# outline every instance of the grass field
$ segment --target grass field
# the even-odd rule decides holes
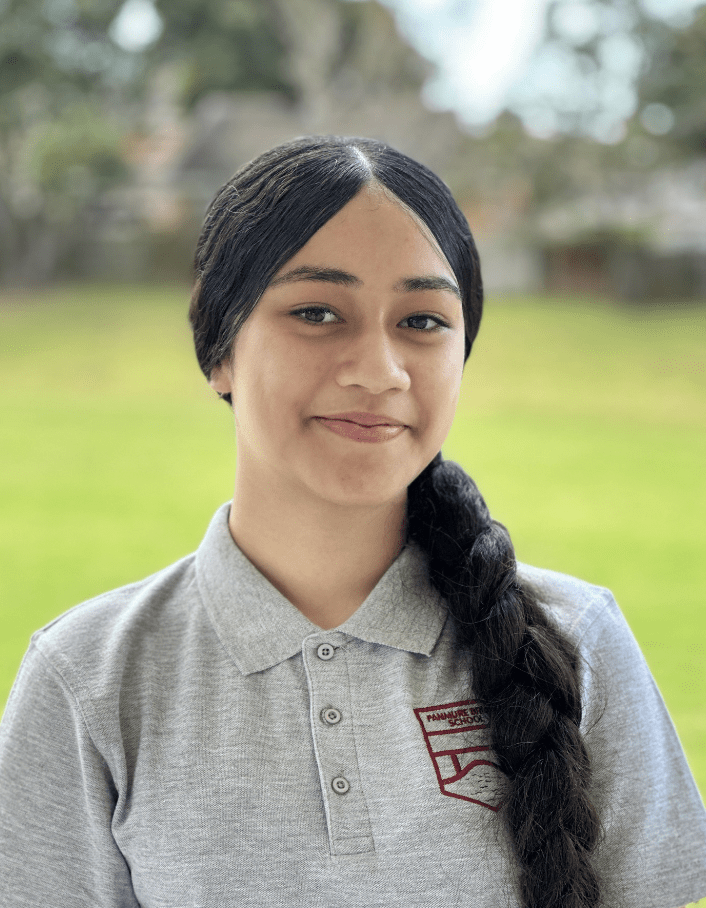
[[[461,406],[444,452],[474,475],[495,516],[508,525],[521,560],[571,573],[613,589],[643,649],[668,704],[702,793],[706,792],[706,468],[706,307],[679,307],[634,310],[598,302],[525,298],[488,302],[484,325],[466,370]],[[226,407],[214,400],[196,367],[185,317],[188,288],[159,289],[86,287],[0,297],[0,606],[0,707],[4,701],[32,631],[82,599],[155,571],[196,547],[215,508],[230,496],[234,463],[231,421]]]

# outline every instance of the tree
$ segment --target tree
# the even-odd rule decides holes
[[[704,7],[697,13],[692,24],[658,17],[643,0],[552,0],[547,8],[545,36],[522,84],[516,90],[510,106],[530,128],[540,134],[572,133],[586,135],[609,144],[618,144],[625,135],[625,124],[648,104],[684,107],[685,122],[703,116]],[[652,107],[644,120],[656,135],[669,117],[669,111]]]
[[[270,90],[281,92],[291,98],[295,92],[286,65],[287,51],[277,21],[277,8],[268,0],[237,0],[159,0],[155,5],[163,24],[161,37],[144,52],[148,72],[165,63],[181,61],[184,76],[182,100],[188,109],[209,91],[237,91]]]
[[[6,0],[0,15],[0,279],[14,284],[38,281],[68,270],[100,210],[99,196],[134,179],[141,142],[155,126],[150,119],[167,74],[171,96],[183,119],[210,92],[275,92],[303,112],[302,121],[310,131],[325,130],[337,112],[401,90],[418,93],[430,67],[398,37],[392,14],[373,0],[351,3],[340,0],[122,0]],[[139,13],[149,14],[158,26],[148,41],[130,34],[131,23]]]
[[[124,169],[121,157],[121,99],[137,72],[136,62],[110,39],[108,32],[115,11],[114,4],[95,0],[38,3],[34,0],[9,0],[3,9],[0,30],[0,268],[4,281],[17,284],[42,279],[60,269],[71,257],[95,193],[121,179]]]
[[[706,53],[706,7],[701,7],[690,21],[667,21],[648,14],[640,0],[554,0],[548,7],[545,38],[521,90],[517,90],[509,108],[480,142],[484,149],[474,180],[482,179],[502,197],[511,186],[513,194],[523,193],[526,217],[548,205],[596,193],[611,194],[639,189],[655,169],[703,156],[706,146],[706,96],[703,91]]]
[[[285,55],[269,4],[250,0],[164,0],[156,9],[162,20],[161,34],[145,46],[124,47],[116,38],[115,21],[134,0],[7,0],[0,14],[0,277],[7,283],[37,282],[71,268],[74,257],[90,229],[97,201],[103,192],[130,179],[130,167],[126,159],[126,136],[139,127],[143,108],[155,75],[163,66],[178,60],[181,80],[181,99],[186,109],[213,88],[232,90],[271,89],[294,95],[286,76]],[[150,0],[137,0],[138,4],[150,8]]]
[[[282,44],[286,49],[286,66],[297,97],[312,130],[326,129],[325,124],[335,117],[334,113],[342,107],[354,108],[372,97],[413,90],[418,95],[431,67],[398,34],[394,18],[386,8],[373,1],[351,3],[338,0],[266,0],[276,22]]]
[[[703,156],[706,152],[706,94],[704,90],[706,83],[706,4],[696,11],[691,23],[682,28],[674,29],[663,24],[653,29],[648,46],[647,61],[637,85],[639,107],[637,115],[643,127],[652,135],[662,136],[681,157]]]

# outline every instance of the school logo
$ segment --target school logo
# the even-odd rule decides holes
[[[500,809],[503,789],[503,773],[495,763],[484,733],[488,726],[477,701],[467,700],[452,703],[413,709],[420,724],[437,777],[441,792],[445,795],[469,801],[495,811]]]

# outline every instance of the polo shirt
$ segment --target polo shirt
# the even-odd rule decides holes
[[[33,635],[0,727],[0,906],[129,908],[248,908],[256,906],[515,908],[520,904],[515,866],[501,820],[504,779],[488,746],[483,713],[474,698],[465,658],[455,644],[453,621],[427,579],[425,554],[408,543],[355,614],[333,631],[317,628],[280,594],[240,551],[228,532],[228,504],[216,513],[198,552],[147,579],[81,604]],[[609,592],[563,575],[522,565],[520,575],[580,647],[585,708],[584,729],[595,767],[594,799],[606,831],[596,859],[608,905],[629,908],[673,908],[706,895],[706,815],[666,710],[636,643]]]

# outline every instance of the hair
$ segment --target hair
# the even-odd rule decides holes
[[[444,598],[454,622],[458,645],[470,655],[470,685],[486,716],[490,745],[507,782],[502,811],[519,868],[522,898],[525,908],[586,908],[600,904],[600,890],[591,857],[600,837],[600,821],[589,797],[591,774],[588,752],[580,730],[582,713],[578,651],[553,623],[532,590],[518,583],[516,557],[506,528],[492,518],[475,482],[455,463],[443,459],[440,451],[408,488],[406,537],[426,551],[431,582]],[[480,325],[483,295],[478,255],[468,224],[446,185],[428,168],[381,142],[367,138],[304,137],[271,149],[240,169],[217,194],[208,211],[195,255],[195,283],[189,312],[199,364],[208,378],[215,367],[230,359],[235,337],[277,271],[334,215],[364,187],[377,184],[392,194],[430,230],[457,278],[462,295],[467,359]]]

